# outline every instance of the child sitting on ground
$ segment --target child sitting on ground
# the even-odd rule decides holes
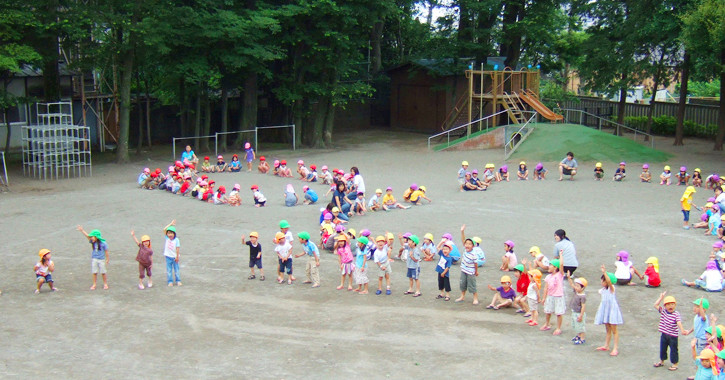
[[[516,292],[511,287],[511,278],[505,275],[500,278],[501,286],[496,288],[488,284],[488,289],[492,291],[496,292],[493,297],[491,303],[485,308],[490,309],[498,310],[503,307],[511,307],[516,296]]]
[[[548,270],[549,264],[549,260],[540,250],[539,246],[531,246],[529,253],[533,257],[533,261],[531,265],[532,269],[537,269],[539,268],[543,270]]]
[[[602,180],[604,175],[604,171],[602,167],[602,163],[601,162],[597,162],[595,165],[594,172],[594,179],[598,181],[600,181]]]
[[[309,166],[309,172],[307,176],[304,180],[304,181],[309,182],[317,182],[318,180],[317,166],[313,164]]]
[[[582,277],[579,277],[572,281],[571,276],[567,275],[568,282],[574,291],[574,293],[569,304],[569,307],[572,312],[571,324],[572,328],[576,334],[572,340],[575,345],[580,345],[586,342],[585,334],[586,306],[586,296],[584,291],[588,283],[586,279]]]
[[[321,169],[320,178],[323,184],[328,185],[334,184],[333,183],[333,178],[332,174],[328,169],[327,165],[323,165]]]
[[[405,206],[397,202],[393,194],[393,190],[391,186],[386,189],[386,193],[383,197],[383,205],[385,210],[387,210],[396,208],[403,209],[407,209],[412,206]]]
[[[671,170],[669,165],[665,165],[663,173],[660,176],[660,181],[661,179],[660,185],[670,185],[671,183],[671,174],[672,176]]]
[[[525,161],[520,161],[518,169],[517,176],[519,180],[527,180],[528,178],[529,173]]]
[[[700,187],[702,186],[702,182],[701,171],[699,168],[695,168],[692,175],[692,185],[696,187]]]
[[[286,187],[284,194],[285,204],[287,207],[291,207],[296,205],[299,199],[294,190],[294,188],[292,184],[287,184]]]
[[[435,245],[433,241],[434,237],[431,233],[425,233],[423,243],[420,248],[423,254],[423,261],[432,261],[435,255],[436,251]]]
[[[513,250],[514,246],[514,242],[508,239],[504,244],[505,252],[502,258],[502,264],[500,268],[501,271],[508,271],[513,270],[518,263],[517,258]]]
[[[142,172],[139,175],[137,179],[137,182],[140,188],[144,183],[147,178],[149,178],[150,174],[150,169],[148,168],[144,168]]]
[[[228,170],[231,172],[240,172],[241,170],[241,162],[240,162],[237,154],[233,154],[232,159],[232,160],[229,165]]]
[[[670,360],[672,364],[669,368],[670,372],[678,369],[679,358],[678,351],[678,337],[680,332],[684,336],[689,335],[690,332],[685,330],[682,325],[680,313],[676,310],[676,301],[674,297],[670,296],[665,296],[667,292],[663,292],[655,302],[654,307],[660,314],[659,327],[658,329],[661,334],[660,341],[660,361],[655,363],[653,367],[663,367],[665,359],[667,361],[667,352],[669,347],[670,355]],[[664,301],[664,306],[659,305]]]
[[[720,186],[720,178],[718,174],[714,173],[712,174],[706,178],[706,188],[709,189],[713,189],[719,186]]]
[[[433,201],[425,195],[427,190],[425,186],[420,186],[419,188],[411,193],[409,200],[413,205],[421,205],[421,198],[425,199],[430,203]]]
[[[258,185],[257,186],[256,184],[251,186],[251,191],[253,192],[253,196],[255,204],[255,207],[264,207],[266,203],[266,198],[260,191]]]
[[[687,170],[686,166],[682,166],[676,176],[678,186],[684,185],[687,186],[689,185],[690,176],[687,172],[686,170]]]
[[[629,253],[623,250],[618,252],[616,261],[615,262],[615,268],[616,285],[637,285],[632,280],[633,275],[637,275],[642,281],[644,278],[644,276],[640,274],[629,259]]]
[[[224,160],[222,155],[217,156],[217,162],[212,171],[215,171],[219,173],[225,172],[227,168],[227,164]]]
[[[213,169],[210,163],[209,158],[210,160],[209,156],[205,156],[201,168],[202,172],[208,173],[213,172]]]
[[[641,171],[640,178],[641,182],[645,182],[647,183],[651,182],[651,172],[649,172],[649,165],[647,164],[643,164],[642,169],[642,173]]]
[[[305,201],[304,199],[303,204],[309,205],[310,204],[315,204],[318,200],[318,196],[316,192],[305,185],[304,187],[303,185],[303,190]]]
[[[233,187],[232,191],[229,193],[227,201],[230,206],[237,206],[241,205],[241,198],[239,194],[240,188],[240,184],[235,184]]]
[[[367,208],[372,211],[377,211],[382,209],[386,209],[382,203],[382,190],[380,189],[376,189],[375,191],[375,195],[371,197],[369,201],[368,202],[368,206]]]
[[[545,177],[548,171],[544,168],[543,163],[539,162],[535,167],[534,174],[534,180],[545,180]]]
[[[622,181],[626,176],[626,163],[624,162],[620,162],[619,166],[615,172],[613,179],[615,181]]]
[[[35,294],[39,294],[43,283],[47,283],[52,292],[58,290],[54,285],[54,282],[52,278],[52,273],[54,270],[54,264],[51,258],[51,251],[47,249],[40,249],[38,255],[41,261],[38,261],[34,267],[36,278],[36,287]]]
[[[259,173],[264,174],[268,173],[270,169],[268,162],[266,160],[265,156],[261,156],[260,158],[260,162],[258,166],[258,169]]]
[[[508,166],[506,165],[502,165],[499,169],[496,175],[496,181],[499,182],[504,180],[508,182],[509,180]]]
[[[214,205],[225,204],[228,202],[227,198],[225,194],[226,190],[224,186],[220,186],[215,194],[214,193],[213,200]]]
[[[280,160],[280,165],[278,169],[278,175],[282,177],[288,177],[286,178],[292,177],[291,170],[291,169],[286,166],[288,161],[284,160]]]
[[[298,160],[297,164],[298,166],[297,170],[296,170],[300,177],[298,178],[301,180],[306,180],[307,176],[309,173],[309,169],[304,165],[304,161],[302,160]]]
[[[365,211],[366,211],[364,193],[362,192],[357,192],[357,196],[354,203],[352,212],[353,211],[358,215],[364,215]]]
[[[495,165],[492,163],[488,163],[485,165],[485,169],[483,173],[483,182],[486,186],[490,186],[490,185],[496,177],[495,172]]]
[[[710,260],[707,264],[706,269],[699,278],[691,282],[689,282],[682,278],[681,283],[686,286],[698,288],[710,292],[721,292],[723,289],[723,276],[720,270],[718,270],[717,264],[714,260]]]
[[[661,281],[659,273],[659,268],[658,259],[655,257],[650,257],[644,262],[648,265],[643,275],[646,277],[645,287],[658,287],[661,285]]]

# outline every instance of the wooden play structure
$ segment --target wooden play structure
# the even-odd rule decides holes
[[[495,113],[505,110],[511,124],[520,124],[526,121],[522,111],[526,111],[528,107],[550,121],[562,121],[564,116],[554,113],[539,100],[540,71],[536,70],[528,70],[514,71],[508,67],[503,70],[488,71],[480,70],[466,70],[465,74],[468,81],[468,88],[466,93],[461,96],[447,116],[442,126],[442,130],[446,130],[468,123],[468,135],[471,130],[470,123],[483,118],[487,115],[494,115],[491,123],[495,126],[506,124],[506,120],[500,120]]]

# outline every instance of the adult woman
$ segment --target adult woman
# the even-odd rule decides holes
[[[195,154],[190,145],[187,145],[184,152],[182,152],[181,157],[182,164],[183,163],[190,163],[196,165],[198,164],[199,160],[197,156]]]
[[[361,175],[358,168],[354,166],[353,166],[350,171],[353,175],[353,184],[354,184],[351,190],[352,191],[357,195],[358,191],[359,192],[365,193],[366,191],[363,177]]]
[[[338,207],[340,211],[344,214],[348,214],[353,203],[346,196],[346,184],[342,181],[336,181],[336,189],[333,194],[332,202],[334,206]]]
[[[576,255],[576,250],[574,245],[566,235],[566,232],[562,229],[557,229],[554,234],[554,238],[556,242],[554,248],[554,258],[561,260],[563,259],[564,267],[563,267],[565,275],[566,273],[573,275],[579,264]]]

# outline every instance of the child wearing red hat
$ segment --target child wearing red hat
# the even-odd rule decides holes
[[[213,199],[213,203],[216,205],[223,204],[227,204],[228,202],[226,195],[226,190],[225,186],[220,186],[215,194],[214,193]]]
[[[291,170],[291,169],[286,166],[288,161],[284,160],[280,160],[280,165],[278,169],[278,174],[282,177],[292,177]]]
[[[231,172],[240,172],[241,170],[241,164],[240,162],[237,154],[233,154],[232,159],[232,160],[229,165],[228,170]]]
[[[259,191],[259,189],[258,185],[252,185],[251,188],[253,194],[255,205],[255,207],[264,207],[266,203],[266,199],[263,194]]]
[[[204,162],[202,164],[201,168],[202,172],[208,173],[213,172],[213,169],[211,165],[209,160],[210,160],[209,156],[205,156],[204,158]]]
[[[269,172],[270,168],[268,163],[266,160],[265,156],[261,156],[260,158],[260,162],[258,166],[258,171],[262,174],[266,174]]]

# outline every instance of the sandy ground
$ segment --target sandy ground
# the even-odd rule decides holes
[[[322,287],[314,290],[300,283],[279,286],[274,280],[275,260],[270,242],[280,219],[290,220],[293,232],[318,230],[319,205],[284,208],[282,193],[286,180],[254,173],[218,174],[211,177],[229,188],[237,181],[245,189],[255,182],[269,199],[269,208],[253,208],[249,191],[244,189],[242,207],[215,206],[161,192],[138,190],[134,181],[142,166],[166,167],[168,153],[143,154],[131,165],[95,164],[92,178],[45,182],[22,178],[17,167],[11,170],[12,193],[0,194],[0,304],[3,310],[0,332],[0,372],[7,378],[51,375],[62,378],[400,378],[454,376],[489,378],[545,378],[634,379],[682,378],[690,374],[689,337],[679,339],[682,368],[675,373],[651,367],[658,358],[657,312],[651,306],[663,289],[677,297],[686,329],[692,326],[691,300],[704,295],[710,297],[711,311],[725,319],[722,294],[707,294],[678,285],[681,277],[692,279],[702,273],[713,239],[696,230],[682,231],[679,198],[684,188],[642,184],[632,179],[620,183],[592,181],[590,173],[594,163],[582,162],[582,174],[576,181],[512,182],[495,184],[488,192],[457,192],[455,174],[463,158],[479,169],[488,161],[503,165],[502,150],[429,153],[422,135],[372,133],[368,145],[345,145],[353,136],[341,139],[340,149],[326,151],[260,152],[272,159],[276,157],[347,169],[358,165],[369,190],[392,185],[398,197],[410,182],[426,185],[433,203],[403,211],[380,212],[353,218],[350,225],[358,230],[433,233],[437,238],[449,231],[458,239],[461,224],[466,224],[468,234],[481,236],[489,262],[478,277],[481,306],[436,300],[437,286],[432,262],[422,266],[423,298],[404,296],[407,284],[403,262],[393,264],[393,296],[359,295],[335,288],[339,282],[336,256],[322,254]],[[502,273],[496,270],[505,239],[515,240],[519,259],[535,244],[550,256],[554,245],[553,231],[563,227],[576,245],[581,267],[576,273],[589,279],[586,345],[574,347],[568,313],[561,337],[530,327],[512,310],[491,311],[484,308],[491,296],[485,285],[497,284]],[[617,287],[617,293],[626,323],[621,327],[620,356],[615,358],[594,350],[604,339],[604,327],[592,325],[599,301],[599,266],[603,263],[612,269],[617,251],[628,249],[637,269],[644,270],[644,259],[653,255],[660,259],[663,288]],[[100,229],[110,245],[109,290],[90,291],[90,248],[75,226]],[[178,220],[183,287],[166,288],[162,252],[163,226],[172,219]],[[685,148],[673,148],[667,139],[660,139],[657,146],[677,154],[671,165],[700,166],[704,173],[722,165],[722,153],[710,153],[710,142],[689,141]],[[138,291],[136,250],[129,230],[153,236],[155,288]],[[40,247],[52,249],[58,292],[34,295],[33,267]],[[267,281],[247,280],[248,250],[239,244],[239,235],[260,231]],[[451,271],[452,295],[458,297],[459,266]],[[711,192],[699,189],[694,202],[700,206]],[[295,261],[297,279],[304,279],[303,260]],[[615,163],[604,163],[608,178]],[[521,159],[515,155],[508,163],[512,167]],[[322,185],[313,184],[320,194],[326,190]],[[301,182],[291,181],[301,193]]]

